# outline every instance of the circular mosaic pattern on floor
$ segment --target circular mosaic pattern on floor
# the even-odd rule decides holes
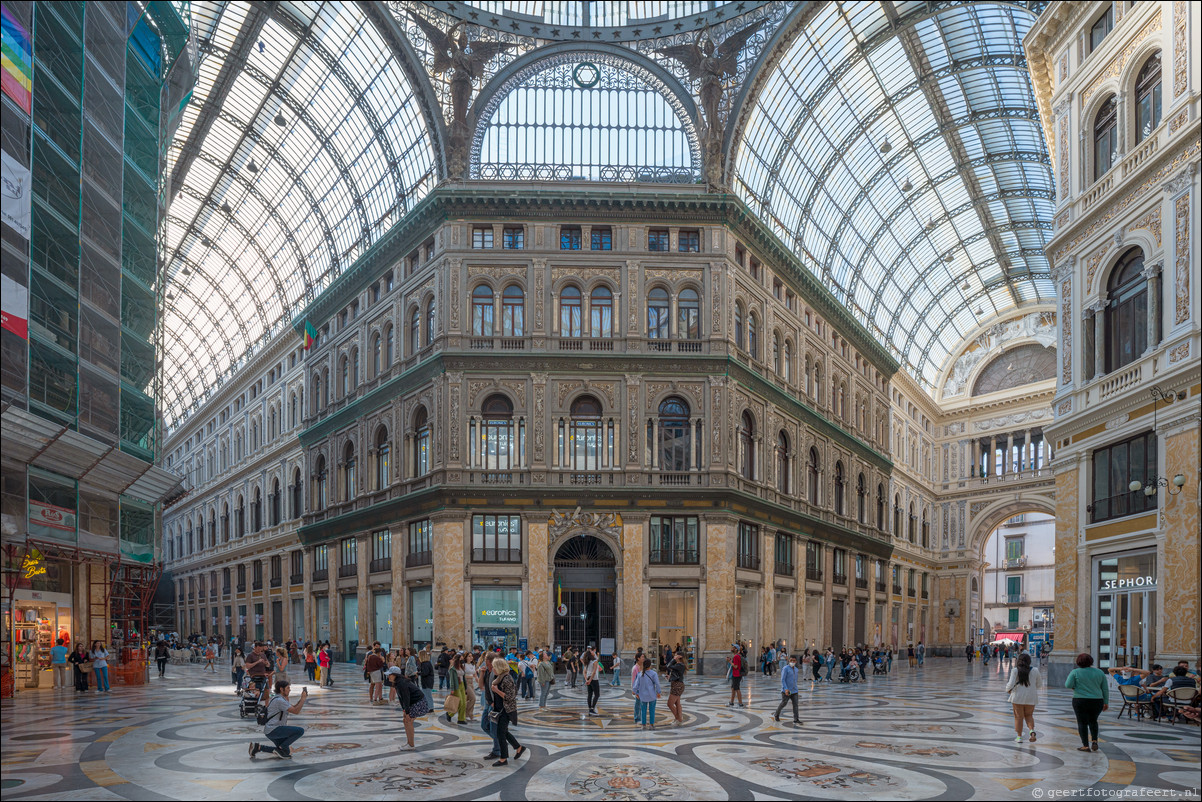
[[[602,731],[606,732],[625,731],[641,731],[641,725],[635,723],[633,711],[607,711],[603,708],[599,710],[600,715],[589,716],[577,711],[553,708],[521,713],[519,719],[521,727],[542,727],[557,731],[565,730]],[[656,712],[657,732],[673,732],[671,713],[661,706]],[[700,719],[697,715],[682,711],[685,723],[682,727],[699,723]]]
[[[825,737],[818,740],[786,733],[771,737],[772,742],[803,744],[807,749],[871,761],[885,760],[943,769],[1006,769],[1035,766],[1041,762],[1038,756],[1028,751],[1012,749],[1001,745],[978,745],[963,741],[922,741],[884,736],[855,736]]]
[[[419,750],[400,753],[382,760],[360,761],[356,760],[316,771],[296,781],[295,792],[311,799],[373,798],[378,799],[396,799],[399,795],[420,791],[425,798],[463,795],[474,797],[479,788],[503,777],[506,771],[512,772],[514,760],[508,770],[493,766],[482,758],[487,746],[422,749],[419,741]]]
[[[601,758],[599,753],[578,750],[562,755],[539,771],[526,785],[525,798],[540,799],[604,800],[608,802],[623,802],[627,800],[670,800],[727,799],[726,791],[706,775],[680,761],[664,755],[641,750],[606,751],[611,757]]]

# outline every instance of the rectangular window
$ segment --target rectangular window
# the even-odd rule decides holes
[[[1089,51],[1091,53],[1099,47],[1104,39],[1113,28],[1113,5],[1107,2],[1105,12],[1095,21],[1090,30],[1089,39],[1090,44]]]
[[[500,515],[486,514],[472,516],[472,561],[477,562],[522,562],[521,526],[521,519],[519,515]]]
[[[1006,554],[1006,561],[1019,560],[1024,554],[1024,538],[1009,538],[1005,540]]]
[[[342,569],[349,567],[354,569],[357,564],[357,540],[353,537],[349,538],[344,538],[340,543],[340,575],[342,575]]]
[[[773,294],[778,300],[782,299],[783,291],[783,285],[779,279],[773,278]]]
[[[778,532],[775,536],[774,549],[775,573],[779,575],[792,576],[794,572],[793,558],[792,537],[786,533]]]
[[[700,232],[696,230],[680,230],[678,240],[678,251],[684,253],[700,253]]]
[[[328,570],[328,546],[321,545],[314,548],[314,566],[315,574],[319,573],[323,575],[319,578],[325,578],[325,575]],[[315,576],[315,579],[319,577]]]
[[[843,549],[834,549],[833,554],[833,579],[834,583],[843,585],[847,584],[847,552]]]
[[[1007,576],[1006,581],[1007,604],[1019,604],[1023,601],[1021,597],[1022,591],[1022,576]]]
[[[372,556],[369,568],[369,572],[386,571],[391,570],[391,561],[392,551],[390,530],[384,529],[372,533]]]
[[[669,248],[669,233],[667,229],[650,229],[648,233],[648,243],[647,250],[652,251],[668,252]]]
[[[1091,522],[1095,523],[1123,516],[1142,513],[1157,508],[1158,494],[1145,495],[1143,488],[1135,491],[1130,490],[1130,482],[1137,481],[1147,486],[1158,474],[1156,437],[1151,431],[1129,439],[1094,451],[1092,460],[1093,488],[1091,503]]]
[[[560,250],[581,250],[582,246],[582,229],[578,226],[563,226],[560,230]]]
[[[591,249],[596,251],[603,250],[607,251],[612,249],[612,230],[608,227],[594,227],[591,232]]]
[[[493,231],[491,227],[474,227],[472,235],[473,249],[493,248]]]
[[[290,559],[290,584],[300,584],[303,580],[303,552],[299,550],[291,552]]]
[[[650,562],[656,564],[697,564],[699,560],[698,518],[694,516],[652,516],[650,522]]]
[[[758,526],[740,521],[738,530],[737,553],[738,567],[754,570],[759,570],[759,537]]]
[[[278,587],[282,581],[282,558],[278,555],[273,555],[270,559],[270,579],[272,587]]]
[[[263,566],[261,560],[255,560],[252,565],[252,589],[257,590],[262,589],[263,579]]]
[[[510,226],[503,229],[503,249],[524,249],[524,228]]]
[[[748,267],[750,275],[756,280],[760,280],[760,263],[754,258],[750,258]]]
[[[413,567],[431,564],[431,525],[428,519],[417,521],[409,523],[409,534],[408,553],[406,559],[406,567]]]
[[[822,568],[822,548],[821,544],[813,541],[807,541],[806,546],[806,571],[807,579],[821,581],[823,573]]]

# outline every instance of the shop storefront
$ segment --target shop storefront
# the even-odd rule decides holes
[[[10,596],[5,593],[3,614],[4,639],[12,641],[15,687],[19,689],[53,685],[53,678],[50,668],[50,650],[60,638],[68,648],[74,648],[73,598],[71,592],[71,563],[48,559],[36,551],[19,556],[6,554],[6,560],[12,556],[13,564],[5,567],[15,583]]]
[[[315,600],[315,618],[317,634],[317,644],[329,642],[330,638],[330,602],[328,596],[318,596]]]
[[[433,624],[432,587],[418,587],[411,590],[410,600],[412,645],[421,646],[433,645]]]
[[[292,613],[291,636],[293,640],[303,643],[306,638],[304,619],[304,600],[299,598],[291,600]]]
[[[749,654],[756,654],[760,646],[759,642],[759,632],[760,592],[758,588],[736,587],[735,599],[736,605],[736,641],[746,646]]]
[[[518,641],[521,636],[521,612],[522,592],[520,588],[488,588],[472,590],[472,645],[487,648],[499,645],[507,649],[519,647]]]
[[[790,592],[775,591],[774,596],[774,637],[776,641],[784,640],[790,649],[797,645],[793,643],[795,596]]]
[[[696,589],[653,589],[649,593],[649,620],[652,639],[649,650],[653,653],[661,652],[664,645],[670,645],[674,650],[679,646],[684,649],[691,670],[696,650],[698,593]]]
[[[342,600],[342,630],[341,659],[345,661],[357,661],[356,653],[359,646],[359,608],[357,595],[343,595]]]
[[[1094,641],[1097,645],[1098,665],[1101,669],[1123,666],[1147,669],[1150,655],[1155,652],[1157,576],[1156,555],[1154,549],[1120,554],[1096,556],[1093,563],[1094,611]]]
[[[373,610],[374,614],[373,627],[373,641],[378,642],[386,649],[390,649],[393,637],[392,618],[392,600],[391,593],[375,593],[373,597]]]

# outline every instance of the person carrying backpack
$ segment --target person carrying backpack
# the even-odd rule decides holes
[[[249,746],[249,756],[252,760],[261,751],[282,759],[291,759],[291,745],[305,733],[303,728],[288,725],[288,715],[300,713],[307,698],[307,688],[303,690],[296,704],[289,704],[290,685],[285,679],[275,683],[275,695],[266,706],[259,711],[256,717],[256,722],[264,727],[264,732],[273,744],[268,746],[252,741]]]

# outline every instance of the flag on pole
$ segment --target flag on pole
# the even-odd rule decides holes
[[[317,341],[318,333],[316,329],[310,321],[306,321],[303,334],[303,346],[304,350],[309,350],[313,344]]]

